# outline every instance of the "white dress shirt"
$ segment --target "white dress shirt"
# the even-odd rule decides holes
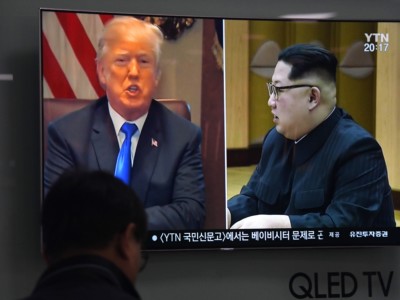
[[[110,103],[108,103],[109,110],[110,116],[112,120],[118,141],[120,149],[122,145],[125,138],[125,134],[120,130],[122,126],[125,122],[132,123],[136,124],[136,125],[138,129],[132,137],[131,144],[131,165],[133,165],[134,159],[139,138],[142,131],[143,126],[147,117],[148,113],[145,114],[139,118],[135,120],[126,120],[121,116],[111,107]]]

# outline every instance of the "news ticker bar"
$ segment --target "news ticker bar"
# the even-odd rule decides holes
[[[229,248],[257,248],[280,247],[312,247],[359,246],[387,246],[400,245],[400,228],[393,228],[385,229],[379,228],[377,229],[271,229],[237,230],[213,230],[191,231],[149,231],[148,238],[146,244],[146,249],[150,250],[199,249]]]

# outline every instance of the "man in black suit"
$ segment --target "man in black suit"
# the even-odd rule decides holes
[[[43,251],[48,267],[38,281],[31,295],[25,300],[43,300],[116,299],[141,299],[134,286],[139,270],[144,267],[141,251],[142,245],[146,235],[146,214],[141,203],[131,188],[110,174],[100,171],[87,172],[75,171],[65,173],[54,183],[43,201],[42,214]]]
[[[232,229],[247,228],[284,228],[361,227],[367,226],[388,227],[395,226],[392,198],[384,159],[381,148],[372,136],[352,120],[346,112],[336,106],[336,74],[337,60],[333,54],[322,48],[312,45],[300,44],[289,47],[281,52],[271,82],[267,84],[269,95],[268,105],[270,106],[276,126],[269,131],[264,140],[261,160],[249,181],[239,194],[228,201],[228,215],[231,219]]]
[[[82,110],[71,114],[51,124],[48,130],[48,151],[44,174],[45,191],[49,188],[53,183],[65,170],[77,167],[92,170],[104,170],[114,174],[119,150],[126,138],[120,127],[125,123],[135,123],[137,130],[132,137],[131,154],[131,173],[127,183],[134,189],[146,208],[150,230],[187,229],[201,229],[205,220],[204,197],[204,182],[200,150],[201,132],[197,126],[175,114],[153,99],[160,75],[159,63],[160,49],[163,38],[161,31],[155,26],[143,21],[130,17],[116,17],[107,24],[99,41],[97,57],[97,71],[100,82],[106,92],[105,96]]]

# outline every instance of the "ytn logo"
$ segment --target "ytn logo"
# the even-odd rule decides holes
[[[371,43],[388,43],[389,41],[389,33],[364,33],[364,34],[366,38],[366,42]]]

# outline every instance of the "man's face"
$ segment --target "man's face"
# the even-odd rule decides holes
[[[278,92],[278,100],[273,95],[269,99],[268,104],[271,108],[271,111],[274,116],[273,120],[276,125],[277,131],[289,139],[296,140],[302,137],[306,133],[303,128],[307,128],[309,112],[310,88],[308,87],[299,87],[301,88],[288,89],[284,89]],[[272,79],[272,84],[278,87],[289,86],[301,84],[310,84],[305,79],[301,79],[294,81],[288,79],[292,66],[284,62],[280,61],[276,65]]]
[[[107,96],[111,106],[123,117],[128,120],[134,120],[145,114],[148,110],[157,86],[159,73],[155,55],[153,51],[153,44],[150,38],[144,34],[137,33],[133,35],[127,28],[118,28],[113,30],[113,38],[105,46],[105,50],[104,54],[99,61],[97,67],[98,76],[101,83],[105,88]]]

